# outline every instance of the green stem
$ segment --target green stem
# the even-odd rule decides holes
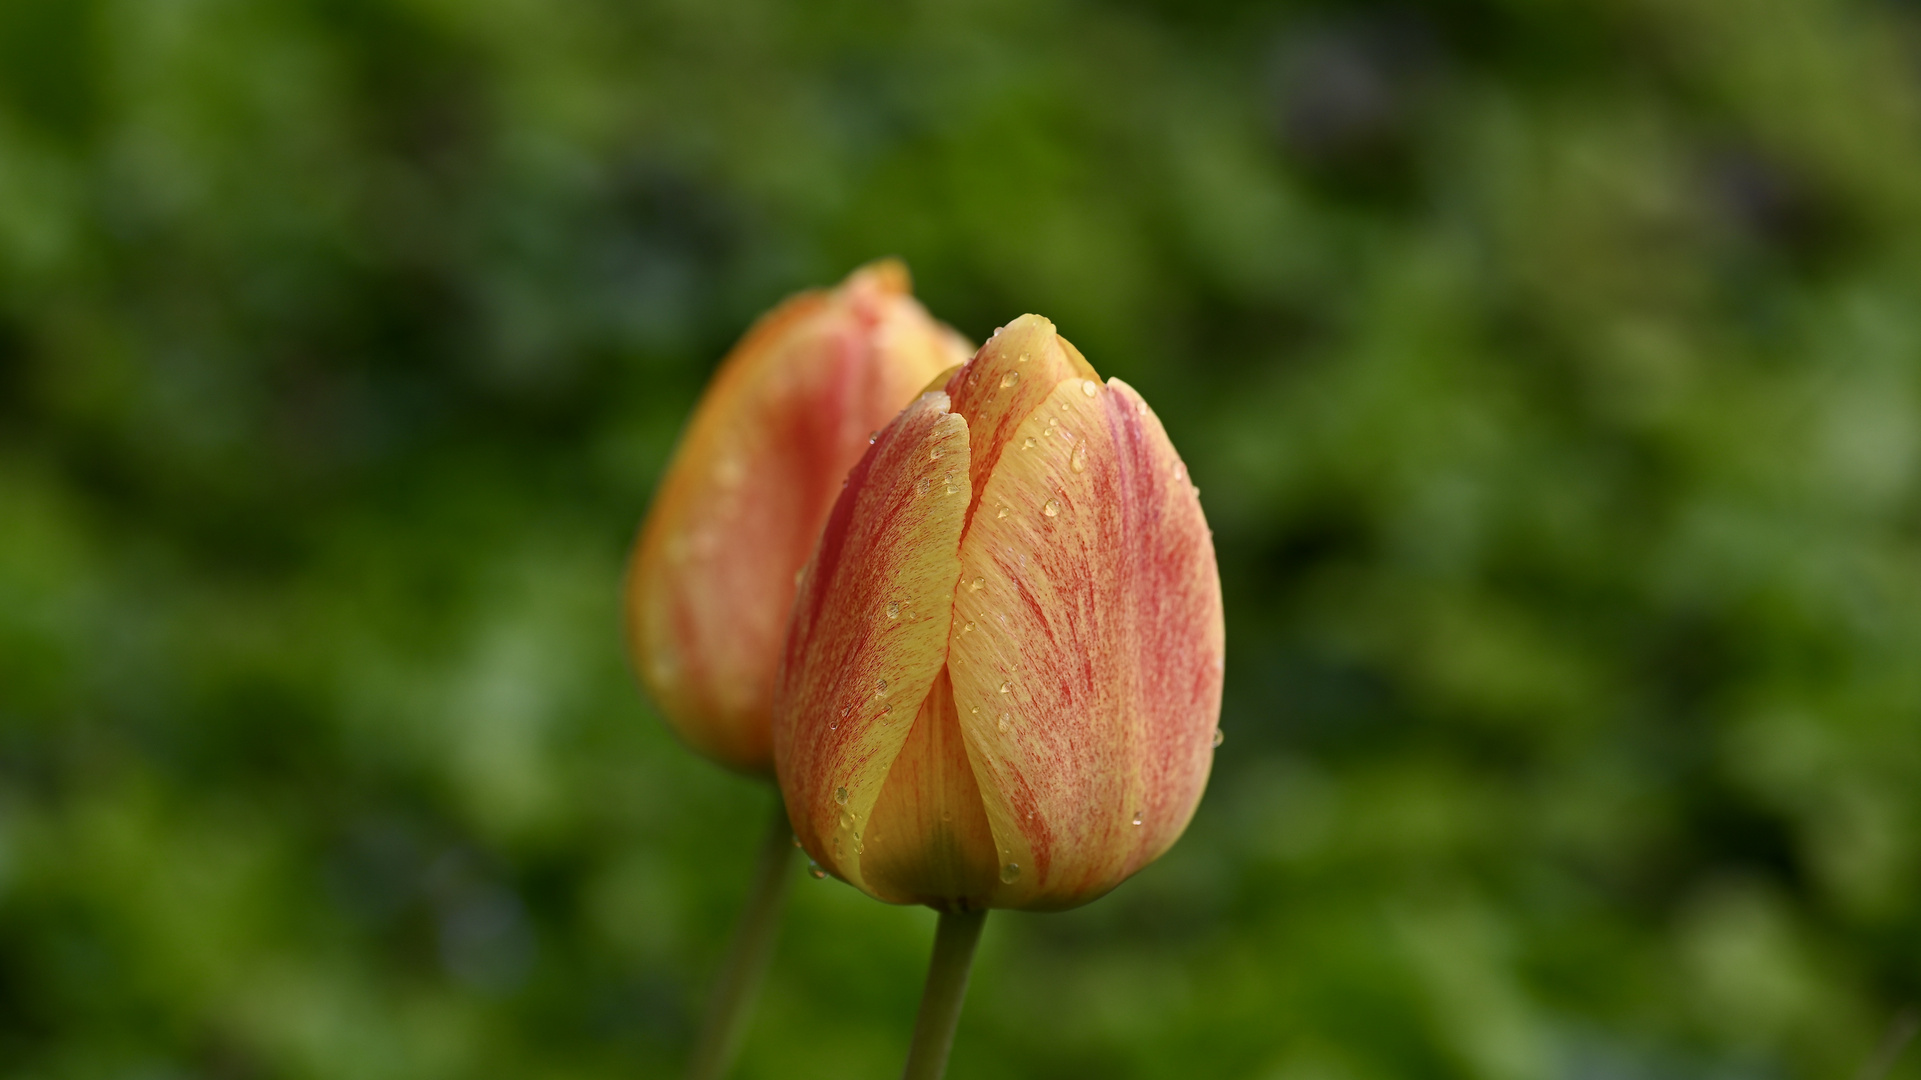
[[[902,1080],[942,1080],[955,1035],[973,959],[986,916],[984,911],[946,911],[939,915],[934,950]]]
[[[798,852],[780,793],[775,792],[773,817],[760,850],[753,885],[735,931],[735,935],[717,981],[685,1075],[688,1080],[720,1080],[731,1069],[743,1039],[747,1020],[771,962],[785,901],[795,875],[793,871]]]

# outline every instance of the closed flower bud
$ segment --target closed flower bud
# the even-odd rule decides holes
[[[1199,800],[1211,765],[1223,676],[1222,600],[1212,541],[1193,485],[1154,413],[1118,379],[1105,383],[1046,319],[1028,315],[1004,328],[940,389],[922,394],[888,426],[849,476],[799,587],[775,695],[774,739],[779,779],[798,839],[820,865],[879,899],[951,910],[1072,907],[1102,895],[1165,851],[1181,835]]]
[[[870,438],[939,373],[967,358],[967,344],[912,299],[904,266],[885,260],[859,270],[833,291],[802,293],[759,320],[721,365],[698,405],[662,480],[632,555],[624,591],[628,642],[637,676],[674,729],[694,750],[745,773],[772,774],[769,700],[797,578],[850,468],[869,447]]]

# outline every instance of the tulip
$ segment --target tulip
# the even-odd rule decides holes
[[[849,469],[868,447],[870,437],[937,374],[968,358],[968,345],[911,298],[905,266],[884,260],[856,271],[836,290],[795,295],[761,319],[725,359],[695,410],[636,543],[625,587],[627,633],[635,673],[669,724],[694,750],[744,773],[771,775],[770,720],[772,685],[797,579]]]
[[[663,479],[632,556],[625,588],[627,636],[636,674],[675,732],[696,751],[744,773],[771,776],[770,720],[772,687],[797,578],[847,474],[879,429],[932,378],[968,357],[968,345],[912,299],[904,266],[884,260],[856,271],[837,289],[794,296],[759,321],[724,361],[701,400]],[[740,1043],[749,1009],[769,963],[795,856],[786,814],[777,800],[746,905],[688,1064],[688,1080],[724,1077]]]
[[[1063,909],[1094,900],[1162,854],[1181,835],[1202,794],[1215,747],[1223,672],[1222,598],[1209,528],[1186,470],[1155,415],[1133,389],[1116,379],[1103,384],[1085,358],[1042,317],[1027,315],[1003,328],[940,389],[925,392],[884,429],[849,475],[800,584],[773,701],[777,774],[797,838],[820,866],[878,899],[964,913],[994,908]]]

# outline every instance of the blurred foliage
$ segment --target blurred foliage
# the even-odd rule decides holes
[[[1227,734],[1210,793],[1182,844],[1113,896],[1072,914],[992,919],[952,1071],[953,1077],[1566,1078],[1851,1077],[1921,986],[1921,9],[1891,0],[1453,0],[1415,7],[1358,4],[504,0],[10,0],[0,7],[0,1073],[26,1078],[672,1076],[745,885],[767,794],[680,751],[629,685],[619,648],[614,593],[625,544],[703,377],[757,311],[881,253],[905,256],[930,307],[977,339],[1024,310],[1048,314],[1101,369],[1141,388],[1187,456],[1216,529],[1229,607]],[[891,1076],[903,1056],[932,917],[803,879],[740,1075],[777,1078]]]

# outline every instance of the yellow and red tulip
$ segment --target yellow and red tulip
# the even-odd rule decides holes
[[[913,300],[904,266],[885,260],[854,272],[839,288],[796,295],[762,318],[728,355],[696,408],[635,545],[624,589],[628,642],[637,675],[671,725],[692,748],[737,770],[762,774],[773,772],[769,729],[772,686],[797,579],[848,472],[880,429],[936,375],[967,358],[968,345]]]
[[[1193,486],[1157,418],[1135,391],[1117,379],[1105,383],[1048,320],[1029,314],[1005,327],[941,388],[925,392],[887,426],[849,475],[800,584],[775,693],[774,746],[780,782],[797,838],[820,865],[879,899],[954,910],[1073,907],[1103,894],[1164,852],[1181,835],[1199,800],[1212,762],[1223,673],[1222,600],[1211,538]]]

